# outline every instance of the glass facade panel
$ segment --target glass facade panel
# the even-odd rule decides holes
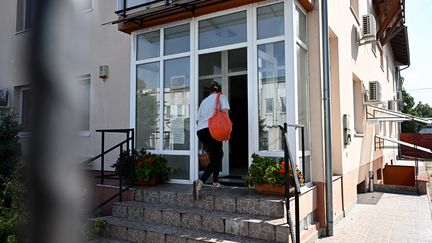
[[[185,52],[188,52],[190,48],[190,29],[189,24],[186,24],[182,25],[169,28],[166,28],[164,34],[164,54],[167,55]]]
[[[190,174],[190,157],[187,155],[163,155],[163,157],[167,159],[168,163],[168,167],[172,168],[171,169],[169,177],[171,179],[180,179],[189,180]]]
[[[242,11],[240,12],[226,15],[205,20],[199,21],[199,49],[203,49],[237,43],[246,42],[247,40],[246,12],[247,11]]]
[[[169,150],[189,150],[190,134],[190,111],[189,107],[190,103],[190,76],[189,72],[190,68],[190,64],[189,57],[184,57],[165,61],[164,66],[164,132],[164,149]]]
[[[204,54],[199,56],[199,64],[200,62],[199,69],[199,76],[204,76],[221,74],[221,52],[214,52],[216,53]]]
[[[280,36],[284,34],[284,8],[283,3],[279,3],[257,8],[257,38],[262,39],[271,37]]]
[[[160,96],[159,92],[160,88],[160,79],[159,62],[155,62],[153,63],[137,65],[137,69],[136,74],[137,78],[136,83],[136,133],[137,149],[143,148],[149,150],[160,149],[160,138],[159,129],[160,125],[159,110]]]
[[[228,51],[228,73],[242,71],[247,71],[247,48],[239,48],[241,49],[236,49]]]
[[[309,126],[309,99],[308,70],[307,55],[307,51],[298,45],[296,45],[297,71],[297,75],[298,109],[298,123],[304,125],[305,137],[305,150],[310,150],[310,146],[309,135],[310,131]]]
[[[221,84],[222,82],[222,78],[220,77],[215,77],[217,78],[207,79],[200,79],[199,82],[199,92],[198,96],[199,100],[199,104],[201,103],[203,99],[210,95],[210,86],[213,81],[215,81]]]
[[[160,55],[160,31],[158,30],[156,31],[150,32],[142,34],[137,35],[137,50],[136,48],[137,54],[137,60],[142,60],[150,58],[159,57]]]
[[[275,43],[265,44],[258,46],[258,57],[257,61],[258,67],[258,106],[259,116],[258,120],[259,138],[259,150],[263,151],[282,151],[281,134],[278,125],[282,125],[286,120],[286,112],[282,109],[285,104],[281,104],[281,98],[286,96],[285,93],[285,54],[284,42],[279,42]],[[277,102],[269,112],[266,101],[270,100],[271,98],[273,102]]]
[[[306,19],[306,15],[297,7],[296,6],[295,17],[294,15],[295,23],[295,28],[296,34],[299,39],[301,39],[302,42],[307,43],[307,32]]]

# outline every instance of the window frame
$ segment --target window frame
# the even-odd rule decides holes
[[[32,9],[33,9],[32,3],[33,5],[33,0],[17,0],[16,5],[16,16],[15,21],[16,19],[15,33],[18,34],[26,32],[30,30],[32,26],[32,17],[33,13]],[[21,26],[18,27],[18,19],[22,20],[21,21]],[[22,1],[22,5],[21,10],[19,7],[19,1]],[[30,5],[29,9],[27,9],[28,2]]]

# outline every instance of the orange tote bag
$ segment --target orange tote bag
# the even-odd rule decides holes
[[[228,115],[228,113],[219,111],[219,101],[221,93],[218,93],[217,96],[216,101],[215,112],[211,118],[209,120],[208,124],[210,133],[213,138],[218,141],[223,141],[228,140],[230,139],[230,135],[232,131],[232,123]]]

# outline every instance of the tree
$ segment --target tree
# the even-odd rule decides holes
[[[432,118],[432,108],[428,104],[424,104],[420,102],[416,105],[415,106],[415,101],[413,97],[408,93],[406,91],[404,87],[403,86],[404,78],[402,77],[401,76],[403,105],[402,112],[408,114],[415,116],[427,118]],[[408,133],[414,133],[419,131],[423,126],[423,125],[409,121],[403,121],[401,127],[401,132]]]
[[[18,139],[18,133],[20,129],[19,125],[15,118],[15,113],[9,109],[5,108],[0,108],[0,176],[7,177],[7,178],[11,177],[15,169],[18,160],[20,155],[20,145]]]

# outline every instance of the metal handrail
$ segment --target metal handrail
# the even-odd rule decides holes
[[[300,210],[299,205],[300,184],[297,176],[295,163],[292,158],[291,152],[288,145],[288,141],[286,137],[288,126],[301,129],[302,141],[302,160],[304,166],[304,159],[305,155],[304,146],[304,126],[297,124],[290,124],[284,123],[284,126],[279,126],[282,132],[282,138],[284,153],[284,161],[289,164],[294,180],[295,184],[294,188],[295,206],[295,226],[293,225],[291,217],[290,209],[290,205],[289,198],[290,200],[289,189],[289,182],[288,171],[286,168],[284,171],[285,190],[284,195],[286,210],[287,211],[286,218],[287,223],[290,227],[290,231],[291,237],[293,243],[300,242],[300,226],[299,228],[300,220],[300,215],[299,217]],[[293,226],[295,229],[295,235],[293,230]],[[285,169],[286,165],[285,163]]]
[[[99,129],[95,131],[101,133],[101,153],[93,158],[86,160],[82,162],[88,164],[94,161],[99,158],[101,159],[100,182],[102,184],[104,184],[104,179],[105,175],[104,170],[104,165],[105,155],[110,152],[117,148],[120,148],[120,154],[124,153],[123,152],[123,146],[126,142],[126,150],[129,154],[130,151],[134,151],[135,146],[134,129],[130,128],[131,129]],[[98,205],[93,211],[94,212],[102,207],[114,199],[118,196],[119,198],[119,202],[123,202],[123,192],[127,191],[131,187],[129,186],[123,189],[123,179],[122,166],[119,166],[118,176],[119,182],[119,192],[109,198],[105,201]],[[106,150],[105,149],[105,133],[122,133],[126,134],[126,139]],[[132,152],[132,155],[130,163],[132,175],[134,175],[135,166],[134,165],[134,153]]]

